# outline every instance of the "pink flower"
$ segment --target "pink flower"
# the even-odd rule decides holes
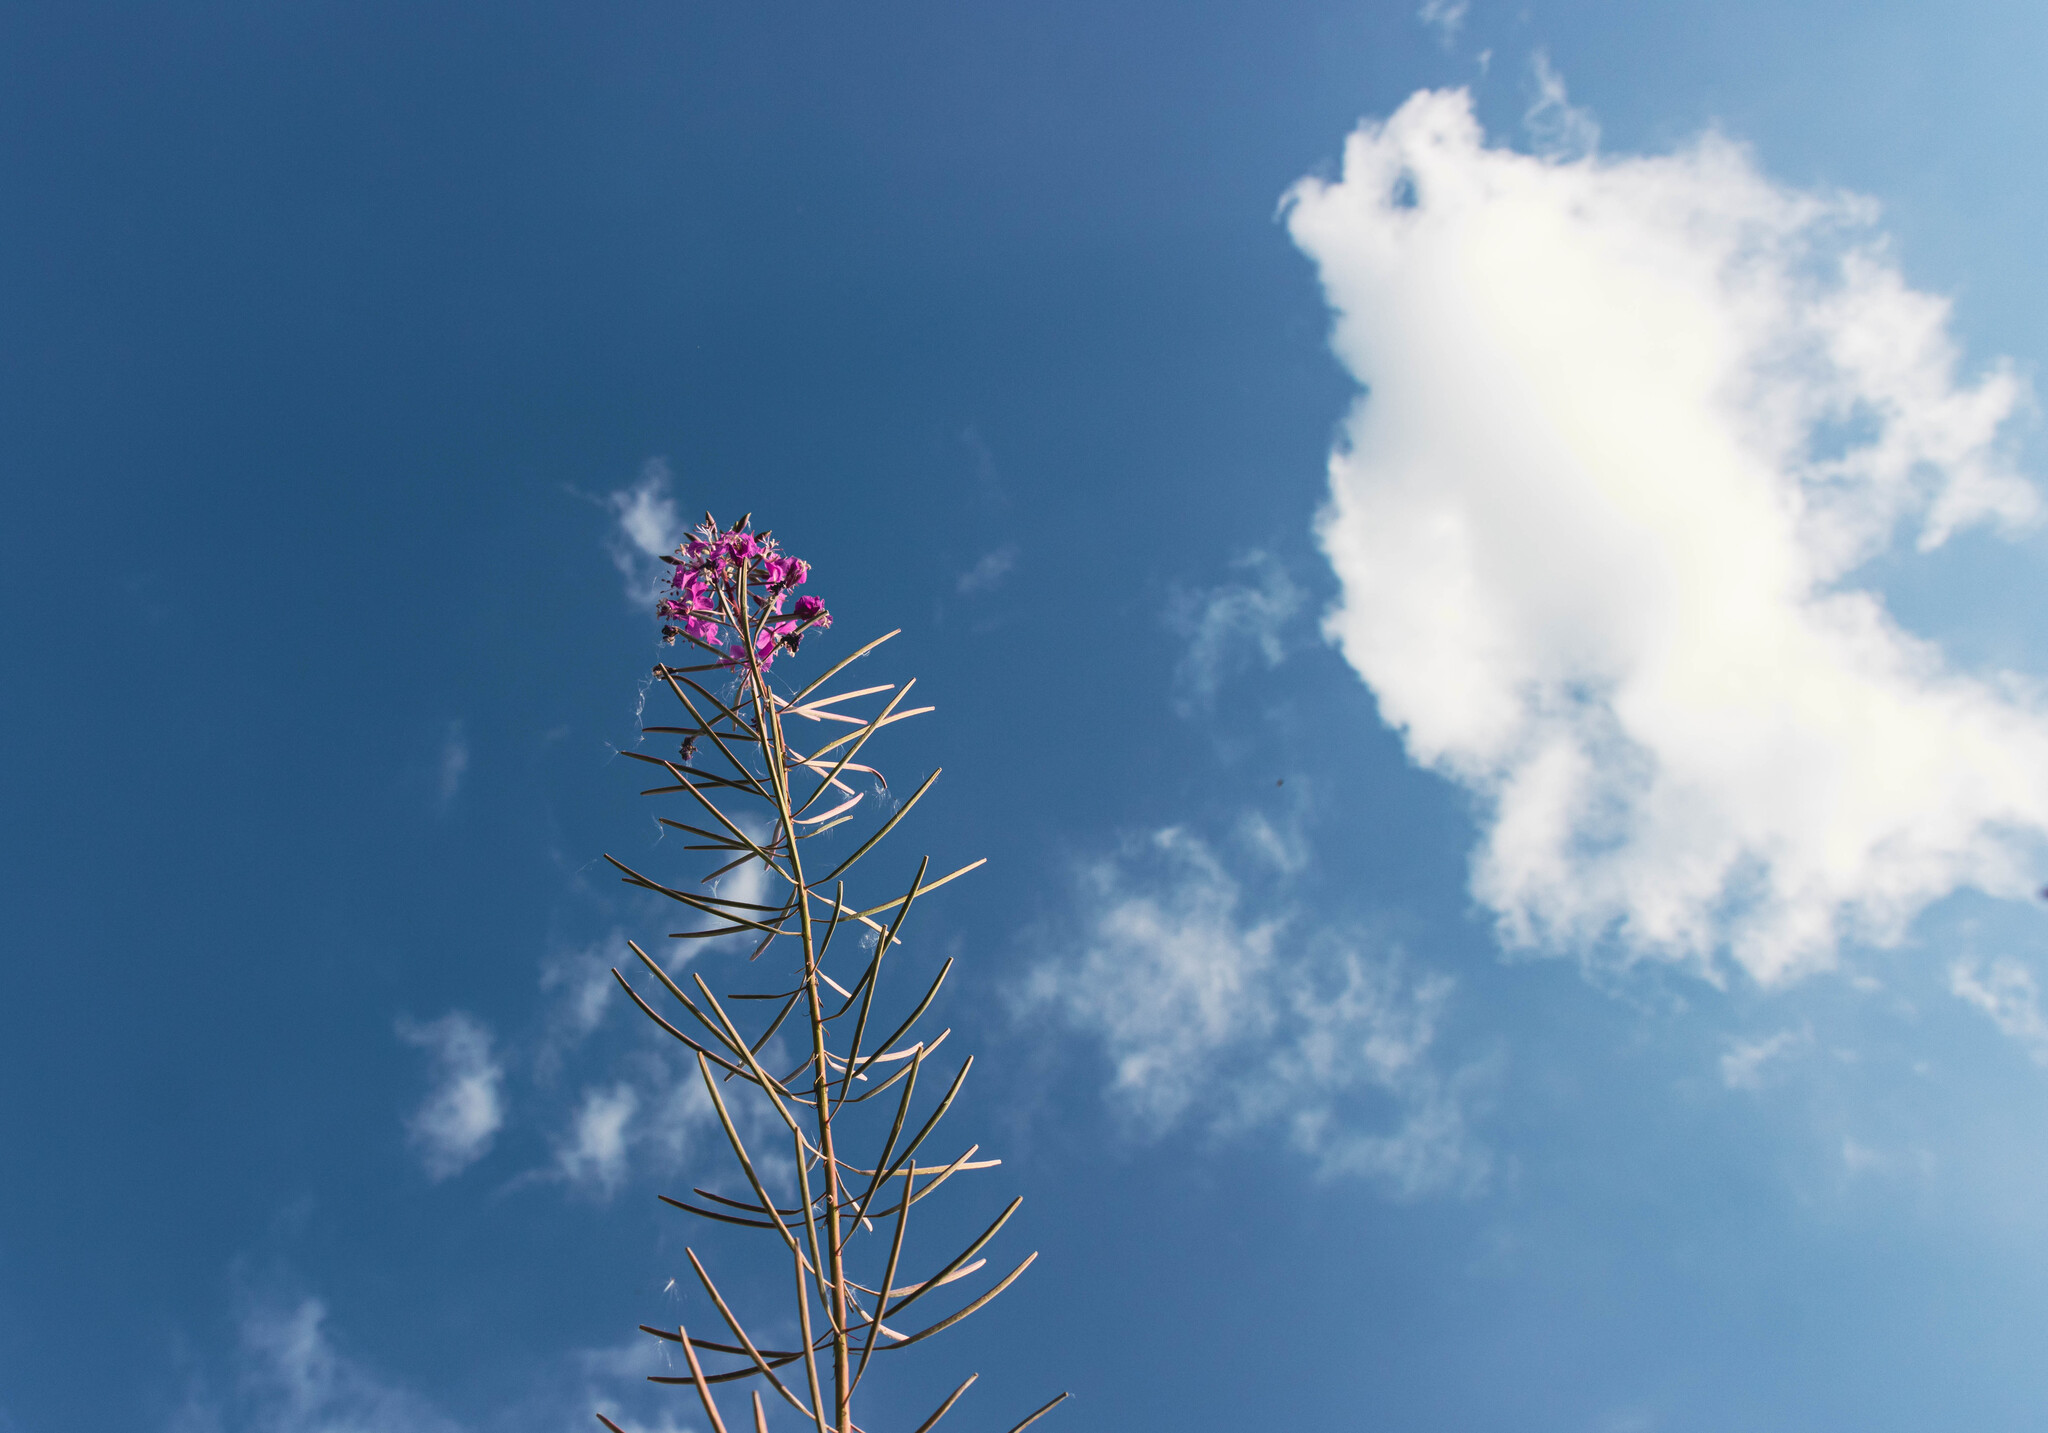
[[[807,580],[809,568],[807,563],[800,559],[776,556],[770,556],[763,565],[767,582],[771,589],[785,589],[803,584]]]
[[[777,637],[771,626],[765,625],[755,635],[755,658],[761,670],[766,671],[773,665]],[[723,665],[732,666],[744,665],[746,659],[743,645],[736,639],[727,647]]]
[[[682,635],[720,655],[723,666],[739,666],[748,660],[745,638],[730,618],[744,609],[753,628],[753,660],[766,671],[782,647],[794,652],[807,629],[831,625],[823,603],[815,597],[796,598],[792,615],[783,616],[793,588],[806,583],[811,568],[803,560],[783,555],[770,535],[751,531],[745,520],[723,530],[708,516],[668,560],[674,564],[666,595],[657,604],[657,615],[671,623],[661,629],[665,642]]]

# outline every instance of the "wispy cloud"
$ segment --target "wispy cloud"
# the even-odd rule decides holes
[[[673,551],[685,535],[687,524],[679,514],[673,494],[673,476],[666,461],[658,457],[648,459],[634,485],[609,493],[605,501],[615,515],[615,527],[607,539],[607,549],[624,582],[627,600],[637,608],[648,605],[664,568],[658,558]]]
[[[716,1126],[716,1114],[696,1068],[686,1066],[676,1079],[651,1097],[639,1134],[653,1168],[662,1171],[681,1169],[700,1135]]]
[[[1869,1145],[1845,1135],[1841,1145],[1841,1156],[1844,1172],[1852,1177],[1873,1175],[1927,1177],[1935,1171],[1938,1162],[1933,1152],[1924,1148],[1888,1148]]]
[[[985,555],[968,571],[960,576],[956,585],[959,594],[972,595],[992,590],[1001,583],[1016,566],[1017,550],[1014,544],[1003,546]]]
[[[685,1368],[673,1347],[645,1335],[637,1335],[615,1346],[579,1349],[570,1358],[582,1375],[586,1392],[568,1427],[579,1428],[592,1412],[602,1412],[626,1433],[692,1433],[701,1425],[688,1421],[677,1423],[673,1409],[665,1406],[651,1421],[642,1421],[623,1409],[613,1396],[621,1389],[642,1385],[649,1375],[672,1375]],[[672,1405],[676,1401],[670,1389],[653,1390],[659,1402]],[[697,1406],[692,1396],[684,1402],[693,1413]]]
[[[1007,509],[1010,501],[1005,485],[991,449],[976,426],[970,424],[960,432],[960,440],[971,460],[974,484],[984,507],[991,510]]]
[[[1177,590],[1170,599],[1167,622],[1187,643],[1174,671],[1176,706],[1183,716],[1207,709],[1223,681],[1251,662],[1277,668],[1285,656],[1284,628],[1304,607],[1305,596],[1278,561],[1261,551],[1252,551],[1231,564],[1243,579],[1206,588]]]
[[[401,1017],[395,1026],[401,1040],[431,1053],[435,1084],[424,1102],[406,1122],[408,1136],[430,1179],[438,1182],[461,1172],[486,1154],[506,1117],[502,1092],[504,1069],[493,1053],[490,1029],[475,1017],[457,1010],[429,1023]]]
[[[470,762],[470,752],[466,736],[465,723],[460,718],[450,721],[445,734],[439,763],[436,802],[437,809],[444,813],[450,809],[459,791]]]
[[[384,1378],[337,1347],[327,1328],[328,1310],[320,1298],[304,1298],[251,1302],[239,1320],[239,1344],[231,1395],[218,1398],[203,1388],[195,1390],[171,1425],[172,1433],[460,1433],[460,1427],[419,1394]]]
[[[677,1423],[668,1408],[674,1397],[645,1389],[644,1376],[674,1371],[655,1340],[640,1338],[615,1348],[566,1350],[559,1359],[536,1369],[515,1400],[475,1418],[453,1416],[424,1392],[382,1370],[337,1331],[325,1300],[288,1286],[255,1293],[244,1287],[236,1294],[235,1345],[210,1367],[198,1369],[165,1433],[460,1433],[471,1427],[518,1433],[580,1429],[600,1410],[628,1433],[683,1433],[695,1424]],[[652,1404],[655,1414],[621,1404]]]
[[[604,1412],[624,1433],[697,1433],[696,1425],[689,1423],[677,1423],[670,1412],[663,1412],[655,1422],[640,1422],[623,1413],[616,1404],[599,1398],[594,1406],[596,1411]]]
[[[1191,1119],[1227,1134],[1259,1126],[1278,1128],[1325,1172],[1377,1178],[1402,1197],[1478,1187],[1489,1163],[1467,1128],[1466,1101],[1474,1073],[1446,1075],[1432,1057],[1437,1028],[1453,986],[1447,977],[1413,970],[1399,952],[1352,932],[1313,928],[1284,902],[1256,910],[1238,874],[1217,847],[1183,829],[1168,827],[1096,862],[1082,873],[1077,929],[1047,935],[1072,952],[1039,962],[1017,994],[1019,1010],[1035,1017],[1049,1011],[1101,1044],[1111,1063],[1109,1094],[1140,1133],[1154,1135]],[[1296,848],[1253,823],[1228,849],[1247,879],[1268,891],[1283,886],[1290,871],[1272,855]]]
[[[1444,46],[1448,49],[1455,41],[1469,12],[1469,0],[1425,0],[1417,13],[1417,18],[1426,26],[1436,29]]]
[[[1768,1081],[1771,1069],[1795,1053],[1810,1048],[1814,1040],[1810,1026],[1780,1031],[1759,1039],[1732,1039],[1718,1062],[1724,1086],[1732,1090],[1761,1090]]]
[[[555,1141],[553,1167],[523,1177],[555,1180],[599,1201],[611,1199],[630,1177],[670,1173],[683,1167],[703,1130],[715,1125],[715,1114],[694,1065],[676,1066],[643,1050],[617,1064],[625,1076],[608,1085],[586,1087],[566,1127]],[[757,1163],[774,1166],[775,1156],[757,1155]]]
[[[1985,966],[1975,960],[1959,961],[1950,967],[1950,990],[1954,995],[1985,1013],[2002,1033],[2026,1045],[2035,1061],[2048,1065],[2048,1020],[2042,1014],[2038,984],[2032,970],[2014,959],[2000,958]]]
[[[539,987],[550,998],[544,1035],[534,1061],[536,1077],[546,1082],[555,1078],[568,1054],[581,1045],[601,1024],[613,1002],[625,999],[612,975],[613,952],[626,950],[626,936],[615,927],[605,938],[588,945],[554,951],[543,961]]]
[[[556,1148],[556,1164],[559,1175],[573,1185],[606,1200],[612,1196],[625,1178],[630,1127],[640,1104],[640,1095],[631,1084],[621,1082],[606,1088],[587,1089],[565,1137]]]
[[[535,1081],[547,1090],[560,1085],[568,1072],[581,1084],[573,1104],[561,1106],[559,1094],[542,1093],[538,1099],[549,1108],[535,1118],[555,1125],[549,1162],[519,1175],[514,1184],[554,1183],[599,1200],[609,1200],[631,1179],[672,1173],[683,1166],[701,1132],[716,1121],[693,1060],[668,1035],[631,1008],[611,972],[628,942],[616,927],[604,938],[586,945],[560,948],[543,962],[540,984],[549,1001],[532,1064]],[[721,881],[719,891],[740,900],[760,883],[758,876],[735,873]],[[615,1006],[623,1015],[604,1040],[591,1040]],[[700,957],[718,941],[689,942],[691,956]],[[624,962],[628,976],[644,975],[630,958]],[[650,992],[659,1003],[667,1003],[657,989]]]
[[[1540,49],[1532,56],[1531,75],[1536,92],[1522,120],[1537,152],[1549,159],[1571,160],[1589,157],[1598,147],[1601,129],[1590,111],[1570,103],[1565,82],[1552,66],[1547,53]]]
[[[1938,648],[1903,631],[1854,574],[1908,528],[1924,552],[1968,525],[2030,522],[2039,500],[2009,464],[2001,431],[2027,395],[2006,364],[1961,380],[1945,302],[1906,285],[1864,200],[1775,185],[1741,148],[1711,134],[1671,156],[1549,160],[1486,145],[1465,92],[1426,92],[1350,137],[1341,180],[1299,184],[1287,217],[1294,239],[1317,264],[1336,320],[1332,347],[1366,388],[1330,461],[1331,496],[1319,532],[1344,594],[1326,626],[1415,757],[1481,796],[1484,827],[1472,884],[1512,945],[1685,960],[1712,971],[1722,951],[1766,983],[1831,964],[1842,938],[1894,941],[1925,905],[1962,886],[2020,896],[2048,829],[2048,716],[2029,682],[1956,673]],[[1537,112],[1591,143],[1545,65]]]

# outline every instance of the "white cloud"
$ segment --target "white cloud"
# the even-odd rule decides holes
[[[974,485],[985,508],[1000,511],[1010,507],[1010,498],[991,449],[975,425],[970,424],[960,432],[960,440],[972,460]]]
[[[274,1291],[261,1296],[241,1292],[235,1347],[213,1378],[196,1372],[182,1405],[168,1423],[168,1433],[461,1433],[471,1422],[451,1417],[419,1391],[377,1369],[335,1336],[325,1302],[311,1295]],[[578,1350],[539,1368],[515,1401],[500,1406],[474,1424],[497,1430],[577,1430],[594,1425],[592,1411],[603,1411],[629,1433],[683,1433],[697,1424],[674,1420],[675,1395],[666,1389],[645,1397],[644,1375],[675,1371],[658,1342],[642,1337],[615,1348]],[[660,1410],[651,1421],[621,1406],[621,1396]]]
[[[1841,1152],[1844,1170],[1849,1176],[1879,1175],[1927,1177],[1935,1171],[1937,1162],[1933,1152],[1922,1148],[1888,1149],[1866,1145],[1851,1137],[1843,1137]]]
[[[450,722],[445,735],[439,766],[436,800],[437,809],[445,813],[453,803],[469,765],[470,753],[466,738],[465,723],[459,718]]]
[[[689,1433],[698,1426],[691,1422],[676,1423],[673,1410],[664,1408],[655,1422],[638,1422],[603,1392],[641,1384],[648,1375],[669,1375],[688,1371],[680,1357],[673,1353],[674,1345],[665,1344],[645,1335],[637,1335],[627,1341],[607,1347],[579,1349],[574,1356],[588,1391],[584,1403],[594,1411],[604,1413],[626,1433]],[[682,1402],[693,1414],[699,1407],[694,1394],[684,1390],[679,1401],[676,1389],[660,1389],[666,1403]]]
[[[1114,1061],[1113,1088],[1123,1101],[1149,1123],[1161,1128],[1179,1118],[1213,1069],[1208,1053],[1226,1045],[1268,1036],[1278,1016],[1264,990],[1282,921],[1241,919],[1239,888],[1206,844],[1176,827],[1155,832],[1143,846],[1093,865],[1084,875],[1087,913],[1083,952],[1076,962],[1042,964],[1033,974],[1026,997],[1034,1004],[1055,1004],[1074,1022],[1100,1037]],[[1163,868],[1153,882],[1134,880],[1132,866]]]
[[[1768,1067],[1790,1055],[1811,1046],[1813,1038],[1811,1028],[1788,1029],[1764,1038],[1752,1040],[1733,1039],[1719,1061],[1722,1082],[1728,1089],[1759,1090],[1766,1084]]]
[[[1258,861],[1283,877],[1298,875],[1309,866],[1310,851],[1303,834],[1292,823],[1276,824],[1262,813],[1254,811],[1242,817],[1238,823],[1235,835],[1239,844]]]
[[[699,1135],[717,1119],[694,1062],[676,1062],[643,1049],[619,1063],[628,1075],[604,1087],[586,1087],[564,1134],[555,1142],[553,1167],[521,1178],[554,1178],[600,1200],[609,1200],[636,1169],[641,1173],[668,1174],[684,1167]],[[736,1115],[745,1129],[764,1113],[742,1100]],[[778,1157],[771,1149],[755,1153],[756,1163],[765,1170],[776,1165]],[[655,1038],[665,1043],[672,1038],[662,1033]]]
[[[419,1154],[429,1178],[437,1182],[457,1174],[487,1153],[504,1120],[503,1067],[493,1055],[490,1028],[474,1017],[458,1010],[424,1024],[402,1016],[395,1025],[401,1039],[432,1054],[435,1071],[435,1087],[407,1122],[408,1138]]]
[[[1998,959],[1986,970],[1975,960],[1960,961],[1950,968],[1950,992],[1983,1011],[2002,1033],[2025,1044],[2036,1061],[2048,1065],[2048,1021],[2040,1010],[2038,984],[2031,970],[2013,959]]]
[[[543,1081],[553,1081],[567,1055],[581,1045],[603,1020],[613,1000],[625,1000],[613,976],[611,953],[626,950],[626,936],[615,927],[605,939],[583,947],[556,951],[543,961],[540,990],[553,997],[547,1017],[547,1030],[535,1059],[535,1073]]]
[[[615,1402],[601,1398],[596,1401],[595,1411],[603,1412],[625,1433],[697,1433],[696,1424],[675,1422],[671,1413],[663,1411],[658,1422],[642,1423],[623,1413]]]
[[[698,1134],[708,1126],[715,1126],[715,1112],[695,1066],[688,1066],[674,1082],[656,1096],[647,1113],[640,1136],[653,1152],[655,1168],[665,1170],[681,1169]]]
[[[1142,1132],[1157,1135],[1181,1120],[1201,1118],[1222,1133],[1277,1126],[1326,1173],[1378,1177],[1403,1197],[1478,1186],[1488,1161],[1468,1135],[1463,1096],[1472,1076],[1445,1077],[1428,1058],[1452,983],[1443,976],[1411,973],[1397,953],[1366,954],[1359,936],[1304,929],[1293,911],[1248,912],[1243,886],[1210,844],[1179,828],[1165,828],[1083,872],[1081,928],[1059,943],[1078,952],[1040,962],[1017,995],[1020,1013],[1054,1011],[1073,1028],[1100,1041],[1112,1064],[1110,1095]],[[1253,827],[1240,844],[1261,887],[1276,888],[1288,872],[1267,862],[1276,837]]]
[[[1425,25],[1436,29],[1443,44],[1448,48],[1453,44],[1469,12],[1469,0],[1425,0],[1417,13],[1417,18]]]
[[[253,1304],[241,1317],[234,1395],[224,1402],[197,1391],[171,1425],[177,1433],[404,1433],[459,1433],[459,1427],[415,1392],[389,1382],[338,1349],[326,1329],[327,1311],[321,1299],[308,1298]]]
[[[1255,655],[1268,669],[1279,666],[1285,655],[1283,633],[1286,623],[1300,611],[1306,599],[1278,561],[1256,549],[1235,561],[1231,566],[1249,579],[1194,591],[1175,591],[1168,610],[1168,623],[1188,643],[1175,669],[1176,708],[1185,716],[1207,708],[1225,678]]]
[[[1535,97],[1524,115],[1523,122],[1537,151],[1547,158],[1571,160],[1590,156],[1598,147],[1601,129],[1589,110],[1570,104],[1565,82],[1553,68],[1545,51],[1539,50],[1532,56],[1531,73],[1536,89]]]
[[[1003,546],[983,556],[975,565],[958,579],[957,590],[961,595],[972,595],[992,590],[1015,568],[1017,554],[1014,544]]]
[[[588,1089],[573,1120],[567,1139],[558,1145],[556,1153],[557,1170],[564,1179],[602,1198],[609,1198],[626,1176],[629,1129],[641,1099],[634,1086],[621,1081],[607,1089]]]
[[[1448,1079],[1427,1059],[1453,982],[1441,974],[1410,975],[1397,959],[1368,960],[1351,948],[1326,936],[1311,940],[1327,947],[1324,970],[1291,980],[1286,995],[1294,1025],[1291,1037],[1272,1049],[1265,1081],[1253,1081],[1243,1093],[1242,1120],[1285,1120],[1296,1146],[1316,1155],[1326,1172],[1374,1176],[1409,1197],[1449,1189],[1475,1189],[1486,1176],[1489,1160],[1468,1134],[1464,1094],[1479,1070]],[[1365,1131],[1329,1095],[1350,1087],[1381,1091],[1393,1098],[1397,1112],[1393,1129]]]
[[[611,492],[605,500],[617,519],[615,529],[606,542],[609,553],[624,581],[627,600],[637,608],[651,607],[657,581],[665,569],[659,558],[674,551],[685,535],[688,524],[680,517],[672,492],[672,473],[665,459],[651,457],[643,466],[639,479],[632,487]]]
[[[2048,719],[2029,685],[1950,671],[1936,646],[1905,633],[1852,574],[1910,527],[1925,551],[1968,524],[2031,521],[2039,500],[2007,462],[2000,432],[2027,396],[2008,366],[1960,381],[1945,302],[1905,285],[1863,200],[1775,186],[1740,148],[1711,134],[1672,156],[1552,161],[1486,145],[1465,92],[1424,92],[1349,138],[1341,180],[1297,185],[1286,218],[1336,310],[1333,349],[1366,388],[1330,461],[1331,495],[1319,532],[1344,593],[1326,626],[1415,757],[1483,798],[1472,886],[1511,945],[1685,960],[1711,972],[1721,950],[1765,983],[1832,964],[1840,939],[1894,941],[1925,905],[1965,885],[2006,897],[2025,892],[2048,824]]]
[[[542,964],[541,987],[553,997],[534,1061],[535,1079],[552,1086],[573,1063],[586,1082],[554,1141],[550,1163],[519,1175],[518,1183],[535,1180],[565,1183],[598,1199],[609,1199],[633,1174],[670,1174],[683,1166],[700,1131],[716,1119],[695,1065],[670,1037],[632,1008],[612,975],[613,955],[627,946],[624,935],[615,928],[608,937],[585,947],[559,950]],[[610,1037],[584,1048],[615,1004],[626,1020]],[[720,882],[725,893],[750,884],[736,873]],[[695,942],[688,956],[702,956],[707,942]]]

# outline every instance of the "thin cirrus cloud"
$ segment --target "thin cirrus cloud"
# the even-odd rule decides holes
[[[395,1028],[403,1041],[431,1054],[435,1081],[429,1095],[406,1122],[408,1137],[431,1181],[439,1182],[460,1173],[487,1154],[506,1117],[503,1095],[504,1068],[493,1052],[492,1034],[483,1021],[458,1010],[428,1023],[400,1017]]]
[[[668,1060],[641,1050],[616,1065],[626,1076],[604,1086],[588,1087],[555,1144],[553,1169],[545,1173],[585,1195],[603,1201],[611,1199],[631,1176],[650,1173],[669,1173],[683,1167],[699,1135],[714,1124],[714,1112],[694,1066],[671,1066]]]
[[[1983,1012],[2001,1032],[2024,1045],[2037,1063],[2048,1064],[2048,1019],[2040,1009],[2038,984],[2031,969],[2008,957],[1984,965],[1974,960],[1961,960],[1950,967],[1948,984],[1952,994]]]
[[[328,1311],[322,1299],[303,1295],[295,1299],[252,1302],[241,1314],[235,1373],[227,1391],[218,1395],[202,1384],[194,1388],[169,1426],[170,1433],[228,1433],[228,1429],[267,1433],[339,1433],[343,1430],[375,1430],[379,1433],[461,1433],[461,1429],[416,1392],[390,1380],[339,1348],[328,1329]]]
[[[615,955],[628,941],[616,927],[604,938],[580,947],[561,947],[543,962],[540,981],[546,1008],[530,1064],[539,1103],[553,1108],[536,1117],[552,1126],[549,1161],[514,1178],[513,1187],[534,1182],[552,1183],[601,1202],[611,1200],[630,1179],[680,1170],[705,1127],[716,1127],[713,1111],[694,1064],[678,1056],[672,1037],[632,1011],[614,976]],[[549,1093],[573,1073],[580,1087],[573,1101],[562,1105]],[[606,1039],[592,1040],[615,1007],[628,1018],[623,1026],[613,1023]]]
[[[1081,873],[1077,929],[1062,933],[1058,945],[1069,953],[1039,962],[1014,994],[1019,1014],[1050,1013],[1102,1046],[1110,1065],[1109,1097],[1139,1132],[1156,1136],[1179,1124],[1197,1121],[1226,1136],[1257,1127],[1277,1128],[1325,1174],[1372,1178],[1400,1197],[1478,1190],[1488,1175],[1489,1157],[1468,1132],[1467,1104],[1481,1068],[1445,1073],[1433,1045],[1453,985],[1446,976],[1411,971],[1396,951],[1375,950],[1357,933],[1311,927],[1290,903],[1254,910],[1240,876],[1253,877],[1261,888],[1283,890],[1306,859],[1299,841],[1252,816],[1225,851],[1181,827],[1158,830],[1093,863]]]
[[[1732,1090],[1761,1090],[1786,1061],[1813,1046],[1813,1035],[1810,1025],[1794,1029],[1787,1029],[1762,1038],[1732,1040],[1718,1062],[1724,1086]]]
[[[604,500],[615,516],[616,527],[607,537],[607,550],[624,583],[626,600],[637,608],[649,605],[663,569],[660,557],[673,552],[686,534],[687,525],[680,515],[673,493],[673,475],[666,461],[657,457],[648,459],[634,485],[607,494]]]
[[[234,1347],[218,1367],[192,1369],[185,1396],[165,1426],[165,1433],[460,1433],[485,1426],[499,1433],[535,1433],[580,1427],[601,1411],[628,1433],[684,1433],[665,1408],[651,1421],[642,1421],[620,1406],[616,1396],[641,1376],[666,1371],[650,1341],[643,1338],[615,1348],[570,1350],[557,1363],[540,1367],[515,1402],[494,1408],[479,1421],[453,1416],[418,1388],[378,1366],[336,1328],[325,1300],[299,1289],[239,1294]]]
[[[618,1188],[628,1173],[628,1146],[632,1123],[641,1103],[635,1086],[622,1081],[607,1088],[589,1088],[556,1152],[557,1169],[562,1178],[602,1198],[609,1198]]]
[[[436,809],[445,814],[451,807],[459,791],[470,762],[470,755],[465,722],[459,718],[450,722],[445,733],[439,760],[436,796]]]
[[[544,1034],[534,1060],[536,1078],[552,1082],[568,1058],[597,1030],[611,1008],[623,997],[612,974],[614,952],[626,949],[626,936],[615,926],[605,938],[583,946],[558,948],[543,961],[539,986],[548,999]]]
[[[1255,653],[1268,669],[1277,667],[1285,657],[1284,629],[1305,605],[1306,597],[1275,558],[1255,549],[1236,559],[1231,566],[1243,579],[1204,589],[1175,591],[1169,606],[1167,622],[1186,644],[1173,672],[1176,711],[1182,716],[1194,716],[1210,706],[1223,682]]]
[[[959,577],[956,584],[956,591],[962,595],[975,595],[993,590],[1002,583],[1016,565],[1017,549],[1014,544],[1008,544],[986,554],[971,568]]]
[[[1334,453],[1320,538],[1343,591],[1326,627],[1414,758],[1482,798],[1471,886],[1511,946],[1675,960],[1712,973],[1725,956],[1766,985],[1834,964],[1841,941],[1896,942],[1921,909],[1961,887],[2013,898],[2030,889],[2048,824],[2048,715],[2030,682],[1957,672],[1935,644],[1905,632],[1854,574],[1908,532],[1924,554],[1974,524],[2009,530],[2036,519],[2039,497],[2008,463],[2003,431],[2028,394],[2007,364],[1959,378],[1946,303],[1905,283],[1864,199],[1791,190],[1762,175],[1746,150],[1711,133],[1667,156],[1546,158],[1486,143],[1466,92],[1422,92],[1348,139],[1341,178],[1297,184],[1284,211],[1293,239],[1320,269],[1339,358],[1365,387]],[[1562,151],[1596,134],[1545,66],[1537,108]]]
[[[1425,0],[1415,15],[1421,23],[1436,30],[1443,45],[1448,48],[1454,43],[1469,12],[1469,0]]]

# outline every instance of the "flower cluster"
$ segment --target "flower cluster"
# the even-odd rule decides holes
[[[803,560],[782,555],[769,533],[749,531],[750,514],[724,531],[709,516],[666,561],[673,566],[668,594],[657,604],[657,614],[669,623],[661,629],[664,641],[672,644],[678,635],[720,654],[720,663],[730,667],[746,663],[747,645],[742,623],[753,628],[754,655],[761,669],[768,669],[781,648],[794,653],[809,629],[829,627],[832,621],[821,600],[811,595],[792,599],[793,589],[807,581],[810,567]]]

